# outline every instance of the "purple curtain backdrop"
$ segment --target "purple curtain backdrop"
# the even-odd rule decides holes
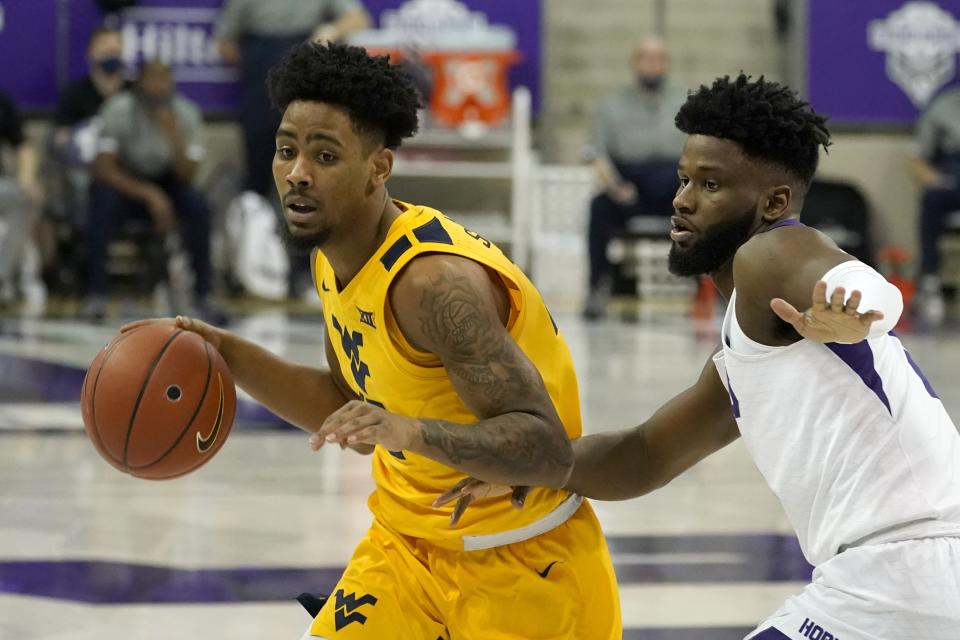
[[[931,65],[938,65],[942,76],[949,76],[944,86],[938,88],[932,95],[958,83],[956,50],[941,55],[923,55],[925,49],[928,54],[935,38],[942,42],[949,39],[951,27],[946,20],[933,27],[927,21],[913,20],[906,29],[903,21],[895,32],[887,20],[894,11],[932,4],[953,17],[954,21],[960,20],[960,0],[939,0],[924,2],[901,0],[809,0],[809,26],[807,46],[808,94],[816,111],[829,115],[833,124],[873,126],[912,124],[926,100],[913,100],[902,84],[909,84],[931,70]],[[875,33],[877,28],[887,28],[884,48],[877,49],[876,37],[870,38],[871,22]],[[890,69],[887,57],[892,55],[899,56]],[[897,70],[907,79],[894,80]],[[955,33],[954,41],[960,44],[960,33]]]
[[[19,64],[4,64],[0,76],[0,86],[26,111],[43,112],[53,108],[60,90],[59,79],[73,80],[83,75],[86,69],[85,53],[88,36],[104,19],[94,0],[0,0],[0,61],[24,61]],[[237,87],[232,78],[232,70],[218,63],[209,53],[212,46],[212,32],[217,10],[223,5],[223,0],[139,0],[137,7],[123,15],[119,26],[126,28],[126,41],[137,45],[128,51],[128,61],[141,60],[145,51],[168,51],[172,56],[180,90],[200,104],[207,113],[223,113],[232,111],[237,99]],[[524,85],[532,90],[535,109],[539,108],[542,29],[541,0],[460,0],[466,7],[486,14],[489,24],[506,25],[514,30],[523,59],[510,72],[510,86]],[[398,8],[404,0],[363,0],[377,25],[384,10]],[[58,19],[65,28],[65,38],[57,34]]]

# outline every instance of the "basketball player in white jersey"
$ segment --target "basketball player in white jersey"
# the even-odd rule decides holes
[[[722,345],[693,384],[636,428],[590,436],[574,442],[575,468],[567,488],[593,499],[620,500],[642,495],[664,485],[702,459],[742,436],[757,466],[782,503],[808,561],[815,566],[812,583],[756,628],[747,638],[810,640],[960,640],[960,435],[934,391],[892,330],[903,309],[900,292],[877,272],[840,250],[830,239],[799,221],[802,202],[817,167],[819,147],[831,144],[824,120],[783,86],[742,76],[722,79],[690,96],[675,121],[688,136],[679,165],[670,259],[671,272],[682,275],[708,274],[729,303],[722,329]],[[437,501],[468,501],[498,489],[466,480]]]

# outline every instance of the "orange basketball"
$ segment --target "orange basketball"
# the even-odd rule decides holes
[[[182,330],[168,324],[149,324],[118,335],[97,355],[86,374],[81,393],[82,416],[88,435],[102,457],[115,467],[137,477],[156,480],[173,478],[191,472],[206,463],[220,448],[230,432],[236,411],[236,393],[232,375],[219,353],[198,334]]]

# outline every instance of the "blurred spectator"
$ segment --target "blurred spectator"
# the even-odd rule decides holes
[[[246,190],[256,192],[278,207],[272,172],[272,162],[275,151],[275,135],[282,115],[271,106],[267,90],[266,79],[268,71],[277,64],[291,47],[308,39],[323,41],[338,41],[353,32],[370,27],[370,20],[361,0],[226,0],[216,28],[218,51],[224,60],[238,65],[240,73],[239,121],[243,132],[246,157]],[[308,263],[303,259],[296,260],[291,256],[289,276],[289,295],[297,296],[310,285]]]
[[[126,83],[124,76],[124,64],[122,58],[122,37],[119,31],[105,27],[99,27],[93,31],[88,42],[87,52],[88,74],[68,87],[61,95],[55,112],[55,125],[60,128],[68,129],[84,123],[95,116],[106,99],[123,89]]]
[[[8,306],[14,299],[16,294],[15,277],[19,272],[22,290],[27,279],[38,279],[39,262],[32,236],[35,214],[42,201],[42,193],[37,178],[38,155],[24,135],[22,119],[16,106],[5,93],[0,92],[0,153],[8,147],[13,150],[15,161],[13,176],[8,176],[0,162],[0,225],[4,227],[0,231],[0,306]],[[32,258],[33,265],[29,272],[25,271],[27,258]]]
[[[276,131],[281,115],[271,107],[266,86],[267,73],[291,47],[309,38],[317,40],[339,40],[351,32],[370,27],[370,20],[360,0],[226,0],[216,28],[217,44],[221,57],[228,62],[238,64],[241,78],[240,119],[247,155],[247,188],[273,200],[274,188],[272,169]]]
[[[960,87],[943,93],[931,102],[919,119],[912,161],[915,176],[923,189],[920,211],[919,230],[920,274],[916,299],[920,318],[935,324],[944,320],[945,308],[939,275],[940,261],[939,240],[944,231],[947,214],[960,210]]]
[[[99,320],[105,315],[107,286],[106,265],[108,244],[127,216],[149,216],[159,234],[168,234],[179,229],[183,242],[192,259],[197,311],[201,316],[209,309],[211,213],[203,194],[191,184],[205,150],[200,144],[202,121],[199,107],[176,92],[170,68],[157,60],[142,63],[132,90],[119,93],[108,100],[100,111],[101,128],[94,168],[94,182],[91,189],[89,219],[86,230],[89,277],[87,315]]]
[[[603,191],[592,200],[588,230],[589,274],[589,296],[583,312],[585,319],[602,318],[613,283],[613,268],[607,257],[607,246],[617,232],[625,228],[629,219],[636,216],[661,216],[665,219],[673,214],[672,201],[677,185],[676,166],[685,137],[674,127],[674,117],[686,98],[686,92],[667,83],[668,57],[663,41],[655,37],[646,37],[632,53],[629,63],[636,82],[603,99],[596,110],[588,153],[593,162]]]
[[[48,281],[53,288],[64,293],[77,290],[76,275],[82,243],[77,237],[85,226],[90,182],[99,126],[97,115],[105,100],[122,90],[127,85],[122,58],[122,37],[120,31],[100,26],[92,32],[88,41],[86,57],[89,72],[65,89],[59,98],[54,117],[54,129],[48,143],[50,147],[43,170],[44,183],[49,196],[43,221],[55,257],[47,274]]]

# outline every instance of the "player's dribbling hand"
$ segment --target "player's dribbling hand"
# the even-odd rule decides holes
[[[202,321],[185,316],[177,316],[174,318],[159,318],[139,320],[125,325],[121,327],[120,332],[124,333],[142,326],[149,324],[169,324],[186,331],[190,331],[198,334],[219,351],[222,340],[222,335],[219,329]]]
[[[433,503],[433,507],[440,507],[456,499],[457,503],[451,515],[450,526],[456,525],[468,506],[474,501],[479,499],[495,497],[511,494],[511,503],[518,509],[522,508],[530,487],[526,486],[513,487],[508,485],[490,484],[472,477],[467,477],[439,496]]]
[[[826,297],[827,283],[820,280],[814,287],[812,298],[812,306],[802,313],[785,300],[778,298],[771,300],[770,305],[775,314],[790,325],[804,338],[823,343],[842,343],[851,344],[859,342],[866,338],[873,322],[883,319],[883,313],[873,310],[862,312],[858,310],[861,299],[861,291],[854,290],[844,304],[845,290],[841,287],[836,287],[828,301]]]
[[[391,451],[399,451],[408,449],[420,430],[419,423],[416,419],[395,414],[374,405],[358,400],[351,400],[329,416],[318,431],[309,438],[310,447],[317,452],[325,443],[334,443],[351,446],[359,444],[380,445]]]

